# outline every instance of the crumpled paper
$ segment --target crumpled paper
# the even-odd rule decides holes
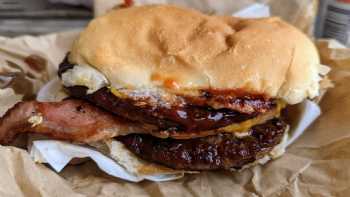
[[[94,162],[90,162],[66,167],[61,173],[57,174],[43,165],[34,163],[27,152],[18,148],[10,147],[0,147],[0,171],[2,175],[0,182],[0,196],[350,196],[350,171],[348,167],[350,163],[350,152],[349,148],[350,140],[350,90],[348,86],[350,79],[350,49],[341,48],[329,41],[317,41],[323,64],[331,66],[332,70],[329,75],[335,86],[327,91],[320,104],[323,113],[305,133],[288,148],[284,156],[264,166],[259,166],[236,173],[223,171],[213,172],[204,172],[199,174],[187,175],[183,178],[175,181],[158,183],[146,181],[138,183],[133,183],[114,178],[100,171]],[[25,57],[32,55],[37,55],[47,60],[47,65],[46,69],[48,78],[55,76],[55,68],[62,59],[65,53],[69,48],[72,40],[76,36],[76,32],[70,32],[38,37],[29,36],[11,39],[0,37],[0,60],[10,59],[22,68],[28,69],[25,76],[29,73],[36,74],[25,61]],[[297,6],[285,6],[278,8],[277,3],[272,8],[297,19],[312,18],[312,13],[308,8],[312,7],[309,1],[299,0],[278,1]],[[38,87],[48,81],[44,78],[27,82]],[[305,20],[295,20],[297,27],[308,29],[309,25],[303,26]],[[8,67],[7,63],[1,62],[0,68]],[[19,92],[21,96],[31,92]],[[243,1],[247,4],[252,1]],[[298,7],[305,4],[303,8]]]

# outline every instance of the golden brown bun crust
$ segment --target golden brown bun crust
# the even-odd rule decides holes
[[[291,104],[297,103],[308,97],[318,96],[319,86],[319,56],[313,43],[302,33],[294,27],[277,18],[255,19],[250,20],[230,17],[209,16],[193,10],[167,5],[152,5],[114,10],[92,21],[76,41],[69,56],[71,63],[82,65],[91,65],[103,73],[114,87],[123,87],[135,89],[160,88],[170,92],[180,92],[203,89],[235,90],[239,89],[254,93],[260,93],[272,97],[281,98]]]

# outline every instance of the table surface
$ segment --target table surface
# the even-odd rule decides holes
[[[0,0],[0,36],[9,36],[11,37],[30,34],[31,35],[47,34],[47,33],[64,31],[72,29],[78,29],[84,27],[93,16],[92,11],[83,7],[76,7],[60,4],[52,4],[45,0]]]

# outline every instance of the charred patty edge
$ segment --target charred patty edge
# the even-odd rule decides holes
[[[220,129],[232,124],[240,123],[274,111],[279,108],[279,104],[275,103],[272,105],[270,110],[264,113],[252,113],[248,114],[228,109],[214,109],[210,107],[197,106],[190,104],[170,106],[159,105],[153,106],[148,103],[147,100],[133,100],[129,98],[121,98],[112,93],[110,89],[105,87],[91,94],[86,94],[86,88],[81,86],[75,86],[66,88],[71,96],[77,98],[86,100],[114,114],[133,121],[138,122],[155,132],[179,134],[193,133],[201,131],[206,131]],[[280,115],[276,112],[276,116]]]
[[[240,138],[230,134],[217,134],[217,135],[185,140],[180,140],[168,138],[162,139],[145,134],[132,134],[124,136],[118,136],[116,139],[122,143],[132,152],[142,159],[164,165],[177,170],[193,170],[197,171],[206,170],[233,169],[240,169],[245,166],[261,159],[272,151],[274,147],[280,144],[286,132],[288,127],[286,123],[280,119],[273,119],[263,124],[254,126],[250,130],[251,135]]]

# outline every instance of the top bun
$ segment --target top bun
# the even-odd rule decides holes
[[[193,90],[240,90],[248,93],[263,94],[269,97],[282,99],[291,104],[297,103],[308,97],[312,98],[318,95],[320,78],[319,74],[320,66],[319,57],[316,49],[311,40],[299,30],[278,18],[250,19],[206,15],[194,10],[168,5],[149,5],[144,6],[113,10],[103,16],[93,20],[74,43],[69,59],[71,63],[81,65],[89,65],[94,67],[106,76],[113,87],[134,89],[159,88],[169,92],[184,93]]]

